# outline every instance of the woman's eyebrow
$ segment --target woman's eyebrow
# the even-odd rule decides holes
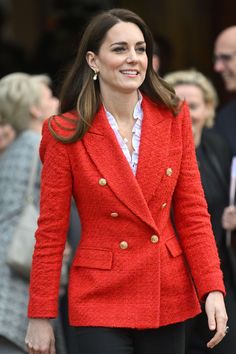
[[[127,42],[123,41],[119,42],[116,42],[111,44],[110,46],[119,45],[127,45]]]
[[[120,41],[122,42],[117,42],[113,43],[110,45],[111,47],[115,45],[127,45],[128,43],[124,41]],[[144,41],[140,41],[135,44],[137,45],[146,44],[146,42]]]

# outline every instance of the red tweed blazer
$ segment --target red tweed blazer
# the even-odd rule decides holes
[[[109,124],[102,106],[97,114],[92,126],[81,141],[69,144],[58,142],[49,131],[47,121],[44,125],[40,153],[43,164],[41,196],[41,207],[34,254],[30,288],[29,317],[56,317],[58,309],[58,293],[61,263],[68,227],[71,196],[74,196],[81,220],[82,228],[82,237],[71,266],[69,282],[69,314],[71,326],[100,326],[142,328],[153,328],[181,321],[194,316],[200,312],[199,300],[204,299],[207,293],[213,290],[224,291],[220,265],[201,184],[195,156],[189,113],[185,103],[176,118],[167,109],[156,105],[144,96],[142,104],[144,114],[138,166],[135,178]],[[72,125],[69,120],[63,120],[59,115],[52,120],[55,129],[66,137],[71,133]],[[169,215],[172,206],[175,218],[175,230]],[[74,113],[64,115],[73,120],[77,119]],[[67,127],[66,132],[61,126]]]

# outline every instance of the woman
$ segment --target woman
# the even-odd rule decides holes
[[[227,211],[232,207],[227,207],[229,199],[229,178],[231,157],[229,149],[225,141],[217,134],[208,128],[213,125],[217,103],[217,94],[211,82],[201,73],[194,70],[186,70],[184,71],[179,71],[168,74],[165,78],[174,88],[178,96],[185,99],[189,106],[194,140],[197,158],[203,186],[207,202],[214,234],[220,255],[222,268],[226,287],[226,307],[229,314],[229,323],[230,331],[225,340],[218,346],[211,351],[214,353],[225,353],[230,354],[235,352],[236,342],[235,334],[236,332],[236,320],[234,315],[236,312],[236,301],[235,290],[233,286],[232,270],[227,251],[225,239],[225,231],[222,227],[222,216],[223,214],[224,226],[228,230],[234,219],[230,218]],[[187,341],[186,354],[208,353],[205,343],[210,335],[208,330],[206,314],[204,312],[187,323],[187,333],[186,337]]]
[[[28,282],[6,264],[6,257],[8,248],[12,239],[14,228],[18,221],[20,213],[19,212],[23,207],[34,154],[36,153],[39,145],[43,120],[58,110],[58,99],[53,97],[50,87],[49,89],[50,80],[47,76],[41,75],[32,76],[24,73],[15,73],[3,77],[0,81],[0,114],[2,127],[7,128],[7,143],[4,144],[4,149],[0,155],[0,233],[1,237],[0,250],[0,352],[12,354],[21,353],[25,353],[25,345],[24,340],[27,322]],[[34,186],[34,193],[35,203],[38,204],[39,194],[39,168],[37,176],[37,181]]]
[[[154,72],[152,65],[152,37],[146,25],[136,14],[124,9],[114,9],[96,16],[87,27],[82,38],[76,59],[62,90],[61,101],[61,115],[52,118],[44,124],[40,154],[43,162],[41,204],[39,227],[37,231],[30,290],[29,314],[30,320],[25,342],[30,353],[54,353],[54,338],[49,319],[57,316],[57,297],[61,260],[68,227],[70,200],[73,194],[80,215],[82,230],[81,239],[71,266],[69,285],[69,310],[70,324],[76,327],[80,344],[78,351],[87,354],[130,353],[143,354],[184,352],[184,321],[200,312],[199,299],[205,300],[210,327],[215,333],[207,345],[212,348],[224,337],[227,319],[223,300],[224,288],[216,249],[197,168],[187,107],[179,102],[173,91]],[[174,209],[179,240],[175,234],[170,215],[170,204]],[[191,277],[193,276],[198,293],[198,297]]]

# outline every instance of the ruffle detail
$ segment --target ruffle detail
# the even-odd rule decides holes
[[[137,169],[139,154],[139,149],[141,136],[141,132],[143,116],[143,111],[141,105],[142,101],[142,97],[140,93],[139,94],[139,99],[134,109],[133,116],[136,121],[133,127],[132,132],[133,133],[132,140],[132,145],[134,150],[131,155],[129,150],[124,140],[120,134],[118,125],[113,115],[104,107],[108,121],[110,125],[113,130],[119,144],[132,170],[135,176],[136,174]]]

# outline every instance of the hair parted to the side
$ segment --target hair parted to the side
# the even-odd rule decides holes
[[[14,129],[18,133],[28,128],[31,120],[31,114],[30,110],[33,105],[37,106],[40,104],[41,96],[41,85],[44,84],[49,86],[51,82],[50,78],[46,75],[32,75],[25,73],[19,72],[15,72],[7,75],[0,79],[0,122],[3,124],[10,124]]]
[[[174,87],[180,85],[190,85],[197,86],[202,92],[203,99],[206,104],[210,104],[211,108],[209,111],[209,115],[206,120],[206,127],[212,127],[214,123],[215,113],[216,108],[218,104],[218,96],[216,91],[213,85],[209,79],[200,72],[194,69],[190,69],[188,70],[181,70],[169,73],[165,76],[165,80]]]
[[[77,56],[71,69],[62,87],[60,97],[60,109],[63,118],[63,113],[76,109],[78,113],[79,118],[76,123],[75,134],[69,138],[64,138],[56,133],[49,121],[49,127],[53,135],[60,141],[70,143],[82,138],[91,125],[95,115],[101,103],[99,84],[99,80],[93,80],[94,73],[87,63],[86,56],[87,52],[92,51],[97,55],[107,33],[113,26],[120,22],[130,22],[136,24],[142,32],[146,43],[146,49],[148,60],[148,64],[146,76],[140,90],[155,102],[162,104],[170,109],[173,113],[177,114],[179,105],[179,101],[172,88],[162,79],[155,73],[152,67],[153,42],[152,35],[148,27],[145,23],[138,15],[127,9],[113,9],[101,13],[95,16],[90,22],[85,30],[80,42]]]

